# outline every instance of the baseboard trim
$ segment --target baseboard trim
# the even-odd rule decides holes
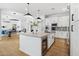
[[[30,55],[25,53],[22,49],[19,48],[19,51],[25,54],[27,55],[25,56],[30,56]]]

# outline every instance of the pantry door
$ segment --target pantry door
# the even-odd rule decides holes
[[[79,4],[75,3],[71,3],[73,4],[70,4],[70,28],[71,26],[70,31],[70,55],[73,56],[79,56]]]

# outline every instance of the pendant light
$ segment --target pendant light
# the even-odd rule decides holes
[[[29,13],[29,5],[31,4],[27,3],[28,7],[26,8],[28,9],[26,15],[25,13],[25,17],[27,15],[33,16]]]
[[[39,16],[39,14],[40,10],[37,10],[38,14],[37,19],[41,19]]]

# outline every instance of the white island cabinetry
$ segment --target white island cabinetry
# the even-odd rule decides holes
[[[34,37],[30,37],[26,35],[20,34],[20,50],[29,55],[41,55],[41,38]],[[38,50],[38,51],[37,52],[37,50]]]
[[[20,46],[19,49],[23,52],[29,55],[34,56],[40,56],[45,55],[45,54],[47,50],[51,45],[53,43],[52,38],[50,35],[52,34],[48,33],[39,33],[35,34],[29,33],[20,33],[20,44],[19,42]],[[50,39],[50,40],[49,41],[49,39]],[[53,38],[53,40],[54,40],[54,39]]]

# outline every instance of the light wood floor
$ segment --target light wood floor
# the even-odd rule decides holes
[[[68,46],[65,40],[66,39],[55,39],[55,41],[53,45],[52,45],[50,49],[47,53],[46,56],[68,56],[69,54],[69,44]]]
[[[0,55],[3,56],[26,56],[28,54],[25,54],[19,50],[19,39],[18,35],[14,34],[13,34],[11,38],[7,37],[2,37],[2,40],[0,40]]]
[[[11,38],[5,37],[1,38],[4,40],[0,40],[0,56],[28,56],[28,55],[24,53],[19,50],[19,38],[17,34],[13,34]],[[61,39],[55,39],[55,42],[46,54],[45,56],[67,56],[68,54],[68,45],[66,45],[65,41]]]

